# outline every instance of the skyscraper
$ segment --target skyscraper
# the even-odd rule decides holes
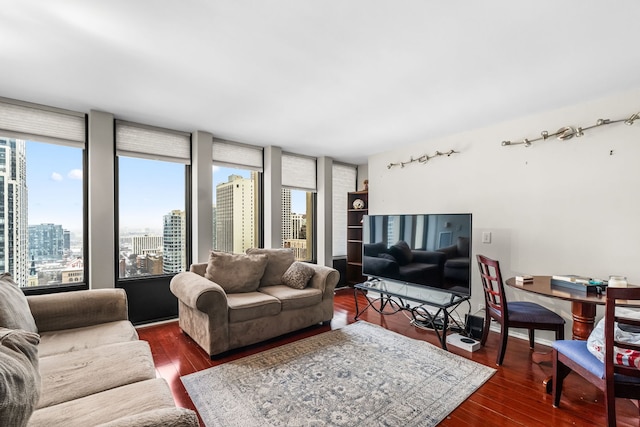
[[[62,225],[47,223],[46,224],[28,225],[29,239],[29,256],[31,260],[48,262],[53,261],[60,261],[64,258],[65,244],[65,231]],[[67,230],[66,237],[69,242],[69,233]],[[67,243],[67,249],[70,247]]]
[[[282,239],[284,243],[292,238],[291,206],[291,190],[287,188],[283,188],[282,191]]]
[[[163,273],[167,274],[180,272],[185,270],[186,266],[185,229],[185,212],[180,210],[174,210],[163,217]]]
[[[217,218],[217,210],[215,204],[212,207],[212,245],[211,247],[215,249],[217,248]]]
[[[291,239],[306,239],[306,215],[297,213],[291,213]]]
[[[133,254],[141,255],[145,255],[151,253],[155,254],[162,253],[163,247],[163,236],[155,235],[150,235],[146,234],[148,235],[134,236],[131,237],[131,246]]]
[[[28,282],[30,261],[28,255],[28,193],[26,181],[26,154],[25,141],[0,137],[0,240],[0,271],[9,272],[19,286],[26,286]]]
[[[244,178],[238,175],[230,175],[228,182],[216,185],[215,227],[215,241],[217,250],[229,252],[241,253],[256,245],[256,178]]]

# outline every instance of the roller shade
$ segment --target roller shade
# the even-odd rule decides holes
[[[191,154],[191,137],[189,133],[182,132],[156,127],[116,120],[115,138],[116,140],[116,153],[120,156],[136,157],[157,160],[169,161],[186,164],[190,164]]]
[[[316,160],[315,158],[287,153],[282,153],[282,186],[288,188],[316,192]]]
[[[263,172],[263,148],[214,138],[213,141],[213,152],[212,159],[214,163],[219,165],[253,170]]]
[[[47,142],[84,148],[86,139],[86,125],[85,114],[61,109],[4,98],[0,98],[0,133],[4,136],[20,139],[27,139],[42,142]]]

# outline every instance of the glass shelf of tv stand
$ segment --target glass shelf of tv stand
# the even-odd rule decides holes
[[[451,317],[451,313],[463,302],[469,300],[470,296],[462,296],[412,284],[381,280],[373,280],[353,285],[356,309],[355,321],[368,309],[372,308],[377,312],[384,315],[393,314],[403,311],[410,312],[414,322],[419,322],[427,325],[435,331],[441,344],[442,348],[446,350],[446,334],[449,327],[450,318],[458,328],[465,329],[455,318]],[[367,305],[360,310],[358,302],[358,293],[362,293],[368,301]],[[426,307],[433,307],[437,309],[435,314],[426,309]],[[413,305],[407,302],[418,303]]]

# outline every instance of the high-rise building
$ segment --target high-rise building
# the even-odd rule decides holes
[[[131,252],[136,255],[157,254],[162,253],[163,249],[163,236],[155,235],[150,235],[146,235],[138,236],[131,236]]]
[[[283,187],[282,192],[282,237],[284,243],[292,238],[291,206],[291,190]]]
[[[29,238],[29,258],[38,262],[42,262],[59,261],[63,260],[65,249],[65,231],[61,225],[49,223],[28,226]],[[69,234],[68,230],[66,236],[68,242]],[[67,244],[67,251],[69,247]]]
[[[184,271],[186,267],[186,249],[185,245],[186,239],[186,235],[185,212],[180,210],[174,210],[163,217],[163,266],[162,271],[166,274]]]
[[[217,211],[215,203],[212,207],[212,244],[211,248],[217,248],[217,218]]]
[[[28,282],[30,262],[28,255],[28,194],[26,180],[26,154],[25,141],[0,137],[0,240],[0,271],[9,272],[19,286],[26,286]]]
[[[230,175],[228,182],[216,185],[215,230],[215,248],[222,251],[239,253],[243,253],[249,248],[256,246],[256,179],[252,178],[244,178],[238,175]]]
[[[63,230],[63,242],[64,242],[63,246],[65,254],[70,254],[71,250],[71,232],[68,230]]]
[[[291,213],[291,239],[306,239],[306,214]]]

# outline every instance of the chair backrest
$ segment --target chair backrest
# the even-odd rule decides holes
[[[634,366],[632,361],[627,363],[633,366],[628,366],[617,363],[614,363],[614,346],[620,349],[626,349],[638,352],[635,356],[640,357],[640,344],[634,344],[629,342],[618,340],[614,332],[617,324],[618,328],[640,335],[640,318],[632,318],[616,315],[616,306],[628,304],[633,300],[636,304],[640,303],[640,287],[618,288],[607,288],[606,294],[605,323],[604,333],[605,339],[605,376],[607,383],[607,387],[613,387],[614,373],[634,377],[640,378],[640,370]]]
[[[506,316],[508,312],[507,307],[507,302],[504,296],[504,287],[500,269],[499,262],[481,255],[476,256],[480,272],[485,297],[486,309],[494,318],[499,319],[506,320]]]

